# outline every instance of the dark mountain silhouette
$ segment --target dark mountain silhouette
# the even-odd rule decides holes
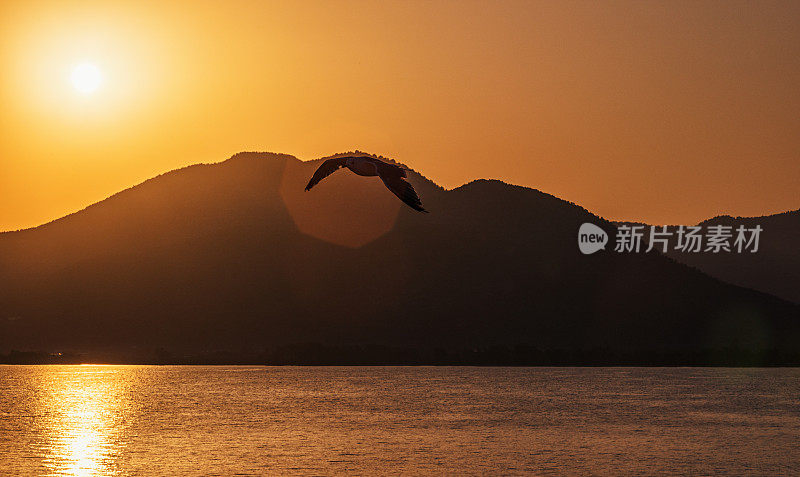
[[[800,303],[800,226],[800,209],[777,214],[757,217],[733,217],[728,215],[718,216],[699,223],[703,231],[707,231],[709,226],[720,225],[732,227],[734,238],[736,229],[742,224],[748,229],[752,229],[759,225],[762,229],[757,252],[727,253],[688,253],[672,248],[665,254],[677,261],[693,267],[703,272],[726,282],[771,294],[789,301]],[[637,225],[645,227],[643,245],[649,243],[648,235],[651,225],[635,222],[617,222],[617,224]],[[677,225],[670,225],[669,230],[674,234],[677,229]]]
[[[740,217],[720,216],[704,221],[699,225],[732,225],[734,230],[740,225],[750,228],[760,225],[763,230],[760,237],[759,250],[755,253],[729,254],[690,254],[673,252],[669,253],[674,259],[697,268],[710,275],[730,283],[772,294],[800,304],[800,209],[779,214],[760,217]]]
[[[576,244],[578,225],[589,220],[612,234],[616,227],[578,206],[539,191],[483,179],[446,191],[411,170],[407,176],[431,213],[421,215],[398,201],[377,178],[367,179],[351,174],[334,174],[307,193],[302,189],[320,161],[302,162],[288,155],[241,152],[223,163],[195,165],[161,175],[71,215],[36,228],[0,234],[0,349],[103,353],[121,360],[135,360],[157,349],[158,362],[175,361],[177,356],[230,352],[262,357],[271,362],[342,362],[401,362],[452,362],[533,364],[541,362],[736,363],[793,363],[800,355],[800,307],[775,297],[722,282],[659,254],[580,254]]]

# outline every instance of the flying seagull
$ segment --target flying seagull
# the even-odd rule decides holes
[[[343,166],[360,176],[379,176],[388,189],[405,203],[415,210],[427,213],[428,211],[423,208],[420,199],[410,183],[405,180],[406,170],[398,165],[387,163],[372,157],[356,156],[345,156],[326,160],[320,165],[305,188],[307,192],[323,179]]]

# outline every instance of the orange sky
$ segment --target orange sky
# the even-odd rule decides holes
[[[6,0],[0,5],[0,231],[33,226],[69,213],[160,173],[196,162],[217,162],[243,150],[285,152],[307,160],[354,148],[396,158],[449,189],[479,176],[534,187],[575,202],[607,218],[666,223],[691,223],[716,214],[758,215],[800,208],[800,2],[735,1],[605,2],[308,2],[18,2]],[[103,74],[102,85],[92,94],[79,94],[70,83],[71,68],[82,62],[93,62]]]

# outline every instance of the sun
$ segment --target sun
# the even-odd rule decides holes
[[[99,87],[103,80],[103,76],[99,68],[95,65],[91,63],[82,63],[75,66],[72,70],[70,77],[73,87],[79,92],[85,94],[89,94],[95,91]]]

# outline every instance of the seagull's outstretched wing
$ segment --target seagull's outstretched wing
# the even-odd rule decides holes
[[[426,213],[428,212],[422,205],[420,199],[411,184],[405,180],[406,174],[404,169],[395,165],[381,162],[378,166],[378,172],[380,177],[389,190],[393,193],[405,203],[415,210]]]
[[[308,191],[323,179],[345,165],[347,157],[341,157],[339,158],[334,158],[324,161],[318,168],[304,189]]]

